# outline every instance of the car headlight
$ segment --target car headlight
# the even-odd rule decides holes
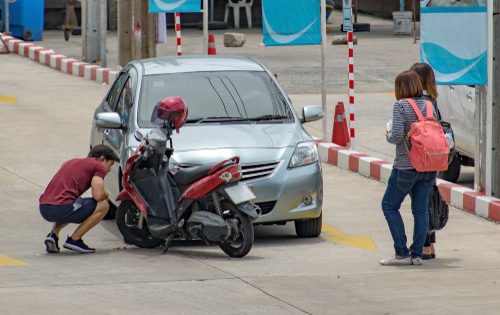
[[[318,161],[319,157],[316,145],[314,142],[301,142],[296,147],[289,164],[288,168],[293,168],[307,165],[315,163]]]

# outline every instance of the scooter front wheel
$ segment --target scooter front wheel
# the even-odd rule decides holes
[[[236,206],[232,203],[227,201],[222,202],[223,211],[229,210],[232,218],[237,220],[238,234],[229,241],[224,242],[219,244],[219,246],[228,256],[232,257],[241,258],[248,254],[251,249],[253,245],[254,237],[254,230],[253,225],[248,215],[245,214],[238,210]]]
[[[146,221],[144,221],[141,228],[138,227],[139,219],[141,215],[140,211],[133,201],[129,200],[125,200],[119,206],[116,213],[116,221],[119,229],[124,238],[124,242],[143,248],[153,248],[162,244],[165,241],[152,236],[148,229]]]

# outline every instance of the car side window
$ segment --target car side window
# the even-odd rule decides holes
[[[129,123],[128,122],[131,110],[133,103],[132,82],[133,81],[129,78],[125,83],[121,93],[115,110],[120,116],[123,124]]]
[[[107,100],[108,106],[113,110],[115,110],[119,99],[120,94],[128,78],[128,74],[126,73],[121,73],[120,75],[115,82],[108,95]]]

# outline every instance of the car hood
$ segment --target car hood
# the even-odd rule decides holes
[[[186,126],[180,130],[179,135],[174,132],[173,139],[175,151],[179,152],[197,150],[237,148],[250,149],[278,149],[288,147],[294,147],[298,142],[310,139],[301,128],[297,128],[297,124],[238,124],[196,125]]]
[[[216,162],[235,156],[240,156],[242,163],[254,163],[264,161],[275,161],[285,159],[289,159],[297,144],[304,141],[312,141],[312,139],[299,124],[289,123],[291,124],[238,124],[188,125],[182,128],[178,134],[174,131],[172,138],[173,146],[175,150],[173,158],[177,163],[200,164]],[[151,129],[141,129],[141,133],[145,134]]]

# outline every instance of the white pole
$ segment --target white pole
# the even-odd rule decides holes
[[[493,142],[492,144],[493,132],[492,128],[493,122],[492,118],[493,112],[493,41],[494,37],[493,24],[493,1],[487,1],[487,13],[488,59],[488,69],[487,67],[488,75],[487,95],[486,110],[486,149],[485,178],[486,195],[492,195],[492,180],[494,175],[492,173],[492,156]]]
[[[324,114],[322,124],[322,136],[324,141],[328,141],[327,136],[328,121],[327,108],[327,100],[326,77],[326,58],[327,53],[326,22],[326,6],[324,0],[319,0],[321,9],[320,11],[321,27],[321,36],[322,40],[321,47],[321,85],[322,107]]]
[[[208,53],[208,0],[203,0],[203,39],[204,43],[203,46],[203,50],[202,54],[205,55]]]
[[[8,35],[10,35],[10,25],[9,6],[9,0],[5,0],[4,2],[5,18],[5,33]]]
[[[107,58],[106,60],[107,49],[106,45],[107,41],[107,1],[99,1],[100,8],[99,9],[99,40],[100,60],[100,64],[103,68],[107,66]]]

